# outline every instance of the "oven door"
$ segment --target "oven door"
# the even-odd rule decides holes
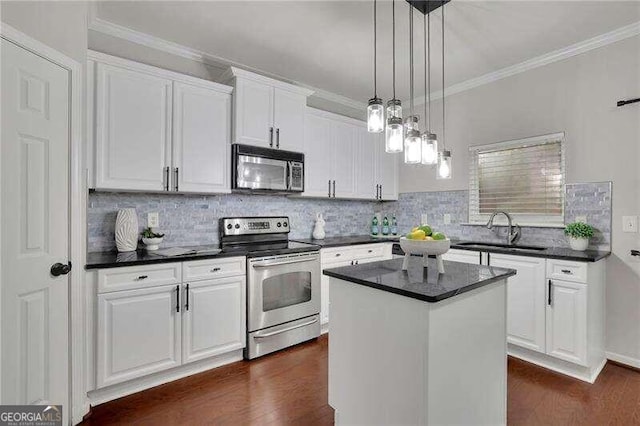
[[[288,162],[286,161],[266,158],[248,155],[237,155],[236,186],[237,189],[262,190],[274,190],[283,191],[287,190],[288,184]]]
[[[320,312],[320,261],[318,252],[311,252],[252,259],[249,260],[248,301],[248,331],[251,332],[316,314]]]

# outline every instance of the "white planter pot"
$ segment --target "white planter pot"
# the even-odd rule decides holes
[[[571,249],[578,251],[585,251],[588,247],[589,243],[589,239],[585,238],[580,238],[568,237]]]
[[[155,238],[144,238],[143,236],[142,240],[145,245],[146,250],[151,251],[158,250],[159,246],[162,242],[163,241],[163,237]]]
[[[115,235],[116,247],[119,252],[129,252],[137,250],[138,236],[138,222],[136,210],[133,207],[119,210],[116,218]]]

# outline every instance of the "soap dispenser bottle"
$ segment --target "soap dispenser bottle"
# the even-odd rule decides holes
[[[392,216],[391,229],[391,234],[395,236],[396,234],[397,236],[397,226],[398,228],[397,220],[395,214]]]
[[[379,233],[379,224],[377,216],[374,215],[371,226],[371,235],[377,236]]]
[[[386,215],[385,217],[384,215],[382,229],[382,234],[386,236],[389,235],[390,231],[389,225],[389,221]]]

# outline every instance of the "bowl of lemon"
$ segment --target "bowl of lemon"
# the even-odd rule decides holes
[[[446,253],[450,248],[451,241],[443,232],[434,232],[429,225],[424,225],[413,228],[407,235],[400,238],[400,245],[405,254],[405,258],[403,264],[403,270],[407,270],[409,261],[412,255],[423,255],[423,266],[427,267],[429,255],[435,255],[439,272],[444,274],[444,264],[441,256]]]

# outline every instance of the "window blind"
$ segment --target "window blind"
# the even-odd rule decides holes
[[[470,180],[469,211],[470,221],[476,223],[486,222],[491,214],[496,211],[505,211],[518,218],[519,222],[536,223],[563,223],[564,210],[565,180],[564,157],[564,133],[543,136],[480,146],[470,147]]]

